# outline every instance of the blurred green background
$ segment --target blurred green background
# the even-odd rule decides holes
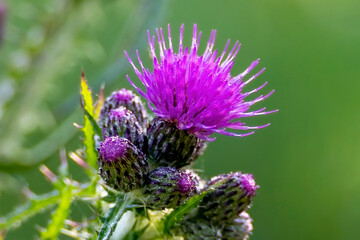
[[[106,94],[118,88],[130,87],[124,75],[129,74],[135,78],[122,52],[126,50],[134,55],[135,49],[139,49],[144,60],[147,53],[147,28],[153,33],[156,27],[164,27],[170,22],[175,40],[181,23],[185,23],[185,42],[190,43],[192,24],[196,22],[203,33],[202,47],[213,28],[218,30],[216,47],[222,50],[228,38],[242,42],[242,47],[236,59],[233,74],[239,73],[258,57],[262,59],[260,66],[268,68],[249,88],[253,88],[268,80],[269,84],[263,93],[276,89],[274,96],[259,105],[281,110],[276,114],[246,120],[251,124],[272,122],[271,126],[245,138],[218,136],[194,167],[204,169],[202,175],[208,177],[225,172],[237,170],[253,173],[261,188],[250,213],[254,220],[255,231],[251,239],[360,239],[360,136],[357,124],[360,120],[358,111],[360,100],[360,2],[355,0],[338,1],[332,0],[253,0],[249,1],[189,0],[155,1],[95,0],[10,0],[5,2],[7,6],[4,39],[0,48],[0,217],[25,200],[21,190],[27,185],[37,193],[45,193],[50,187],[38,170],[39,164],[45,163],[54,169],[59,164],[58,149],[65,147],[68,151],[81,147],[80,134],[73,126],[73,122],[83,123],[79,106],[79,77],[83,68],[95,95],[102,83],[106,85]],[[7,235],[7,239],[36,239],[38,226],[46,226],[46,212]],[[74,218],[90,210],[82,205],[71,211]],[[74,178],[82,179],[76,173],[76,166],[72,165]]]

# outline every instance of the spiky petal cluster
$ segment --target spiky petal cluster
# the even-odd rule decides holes
[[[143,91],[128,78],[130,82],[143,97],[149,101],[150,108],[160,117],[174,121],[179,129],[186,130],[203,139],[212,140],[209,135],[216,133],[233,136],[247,136],[254,132],[241,134],[227,131],[227,129],[242,130],[258,129],[269,125],[250,127],[241,122],[242,118],[271,113],[262,108],[254,111],[248,111],[252,105],[265,99],[273,93],[273,91],[266,95],[262,95],[252,100],[245,101],[245,98],[263,88],[267,83],[249,92],[242,92],[244,87],[262,73],[264,69],[245,80],[245,76],[259,63],[259,59],[253,62],[245,71],[234,77],[231,76],[230,71],[234,63],[234,59],[240,49],[240,45],[237,41],[231,51],[227,52],[231,40],[227,42],[225,49],[221,53],[214,49],[216,30],[213,30],[204,53],[200,55],[198,51],[201,32],[196,31],[198,26],[194,24],[192,43],[190,49],[182,45],[184,25],[181,26],[179,48],[177,54],[173,48],[170,31],[170,26],[168,26],[168,45],[166,44],[162,28],[156,30],[160,56],[155,53],[155,37],[148,36],[151,56],[153,60],[154,70],[152,71],[144,67],[138,53],[137,57],[142,70],[140,72],[125,51],[125,53],[139,78],[147,90]]]
[[[195,182],[191,176],[187,173],[179,170],[175,168],[165,167],[161,167],[156,169],[149,174],[148,181],[143,190],[145,197],[147,203],[154,208],[160,209],[167,208],[176,207],[194,193],[196,189]]]

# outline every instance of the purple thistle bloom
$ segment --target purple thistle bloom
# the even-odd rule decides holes
[[[263,108],[253,111],[249,111],[250,107],[270,96],[274,90],[265,96],[261,95],[253,100],[245,101],[245,98],[266,86],[267,82],[252,91],[242,92],[244,87],[262,73],[266,69],[263,69],[246,80],[243,78],[259,63],[259,59],[253,62],[245,71],[234,77],[231,76],[230,71],[234,63],[234,59],[240,48],[240,43],[236,42],[232,50],[227,54],[230,41],[229,39],[222,53],[217,50],[213,50],[215,41],[216,30],[212,30],[205,52],[200,56],[198,52],[201,32],[198,33],[196,24],[194,24],[191,48],[182,46],[184,25],[181,25],[179,49],[176,54],[173,48],[170,31],[170,27],[168,24],[168,45],[167,47],[162,29],[156,29],[159,48],[160,58],[155,52],[155,36],[151,37],[148,30],[148,37],[150,48],[150,53],[153,60],[154,70],[152,71],[144,67],[137,50],[137,57],[141,68],[140,72],[126,52],[125,53],[139,78],[145,87],[146,91],[140,89],[127,77],[130,82],[143,97],[149,101],[149,106],[157,116],[174,121],[178,128],[189,132],[200,138],[207,140],[215,140],[208,137],[214,133],[226,135],[243,137],[254,133],[252,132],[241,134],[227,131],[227,129],[244,130],[259,129],[269,125],[251,127],[240,121],[242,118],[267,114],[278,111],[267,111]]]

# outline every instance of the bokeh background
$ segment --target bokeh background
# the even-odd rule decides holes
[[[144,60],[147,53],[146,29],[154,33],[155,27],[166,27],[167,23],[171,23],[174,39],[178,39],[177,34],[181,23],[185,23],[185,44],[191,41],[192,24],[196,22],[203,33],[202,47],[213,28],[218,30],[216,47],[222,50],[228,38],[241,41],[242,46],[232,73],[239,73],[258,57],[262,59],[260,66],[268,68],[249,88],[253,88],[268,80],[269,84],[262,94],[276,88],[275,94],[259,106],[266,106],[270,109],[279,109],[279,113],[247,120],[251,124],[272,122],[271,126],[245,138],[218,136],[194,167],[204,170],[201,174],[205,177],[236,170],[253,173],[261,188],[250,213],[254,220],[255,229],[252,240],[267,239],[360,239],[360,130],[359,126],[360,80],[360,2],[356,0],[272,0],[225,0],[169,0],[165,1],[135,0],[131,1],[121,0],[11,0],[2,2],[0,9],[7,5],[5,18],[0,17],[3,25],[3,40],[0,47],[0,217],[24,202],[23,187],[28,186],[37,193],[45,193],[50,187],[38,170],[40,164],[45,163],[55,169],[59,164],[58,149],[73,150],[81,146],[80,133],[71,123],[83,123],[79,103],[79,75],[83,69],[95,94],[104,82],[107,94],[116,89],[130,86],[125,77],[126,73],[134,76],[122,52],[126,50],[134,55],[135,49],[139,49]],[[36,239],[39,226],[46,226],[48,212],[44,212],[19,228],[9,233],[6,239]],[[79,204],[72,210],[72,215],[80,215],[90,210]],[[82,179],[75,166],[71,165],[74,178]]]

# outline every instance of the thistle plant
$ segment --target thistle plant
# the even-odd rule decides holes
[[[264,96],[260,95],[252,100],[246,99],[264,87],[267,83],[249,92],[243,92],[244,87],[262,73],[264,69],[250,77],[246,77],[260,61],[254,61],[245,71],[233,77],[230,73],[235,58],[240,48],[238,41],[229,52],[230,39],[222,52],[214,49],[216,30],[212,31],[204,53],[198,54],[201,33],[194,24],[192,42],[190,48],[183,45],[184,25],[181,25],[178,52],[174,50],[169,26],[166,42],[162,28],[156,30],[156,38],[148,33],[148,38],[153,66],[153,70],[145,68],[137,51],[138,68],[125,51],[125,54],[144,87],[138,87],[127,77],[135,89],[147,102],[152,113],[148,113],[140,97],[130,90],[122,89],[115,91],[107,98],[101,92],[95,105],[84,75],[81,80],[81,96],[84,113],[84,125],[79,127],[84,133],[84,148],[68,155],[85,170],[90,180],[88,184],[81,184],[69,178],[66,172],[66,157],[63,152],[59,178],[44,165],[41,170],[47,178],[57,189],[51,196],[33,197],[30,206],[25,206],[23,211],[17,211],[0,222],[0,229],[10,229],[10,223],[29,216],[29,209],[41,206],[46,207],[58,204],[48,228],[40,234],[45,239],[56,239],[60,232],[76,239],[248,239],[253,229],[252,220],[248,212],[258,188],[252,174],[234,172],[218,175],[207,181],[203,179],[191,168],[192,164],[206,149],[208,142],[215,140],[216,134],[243,137],[253,134],[253,130],[269,126],[246,126],[243,120],[247,117],[274,113],[263,108],[256,110],[249,110],[253,105],[268,98],[274,91]],[[74,198],[89,202],[95,214],[81,224],[68,219],[70,206]]]

